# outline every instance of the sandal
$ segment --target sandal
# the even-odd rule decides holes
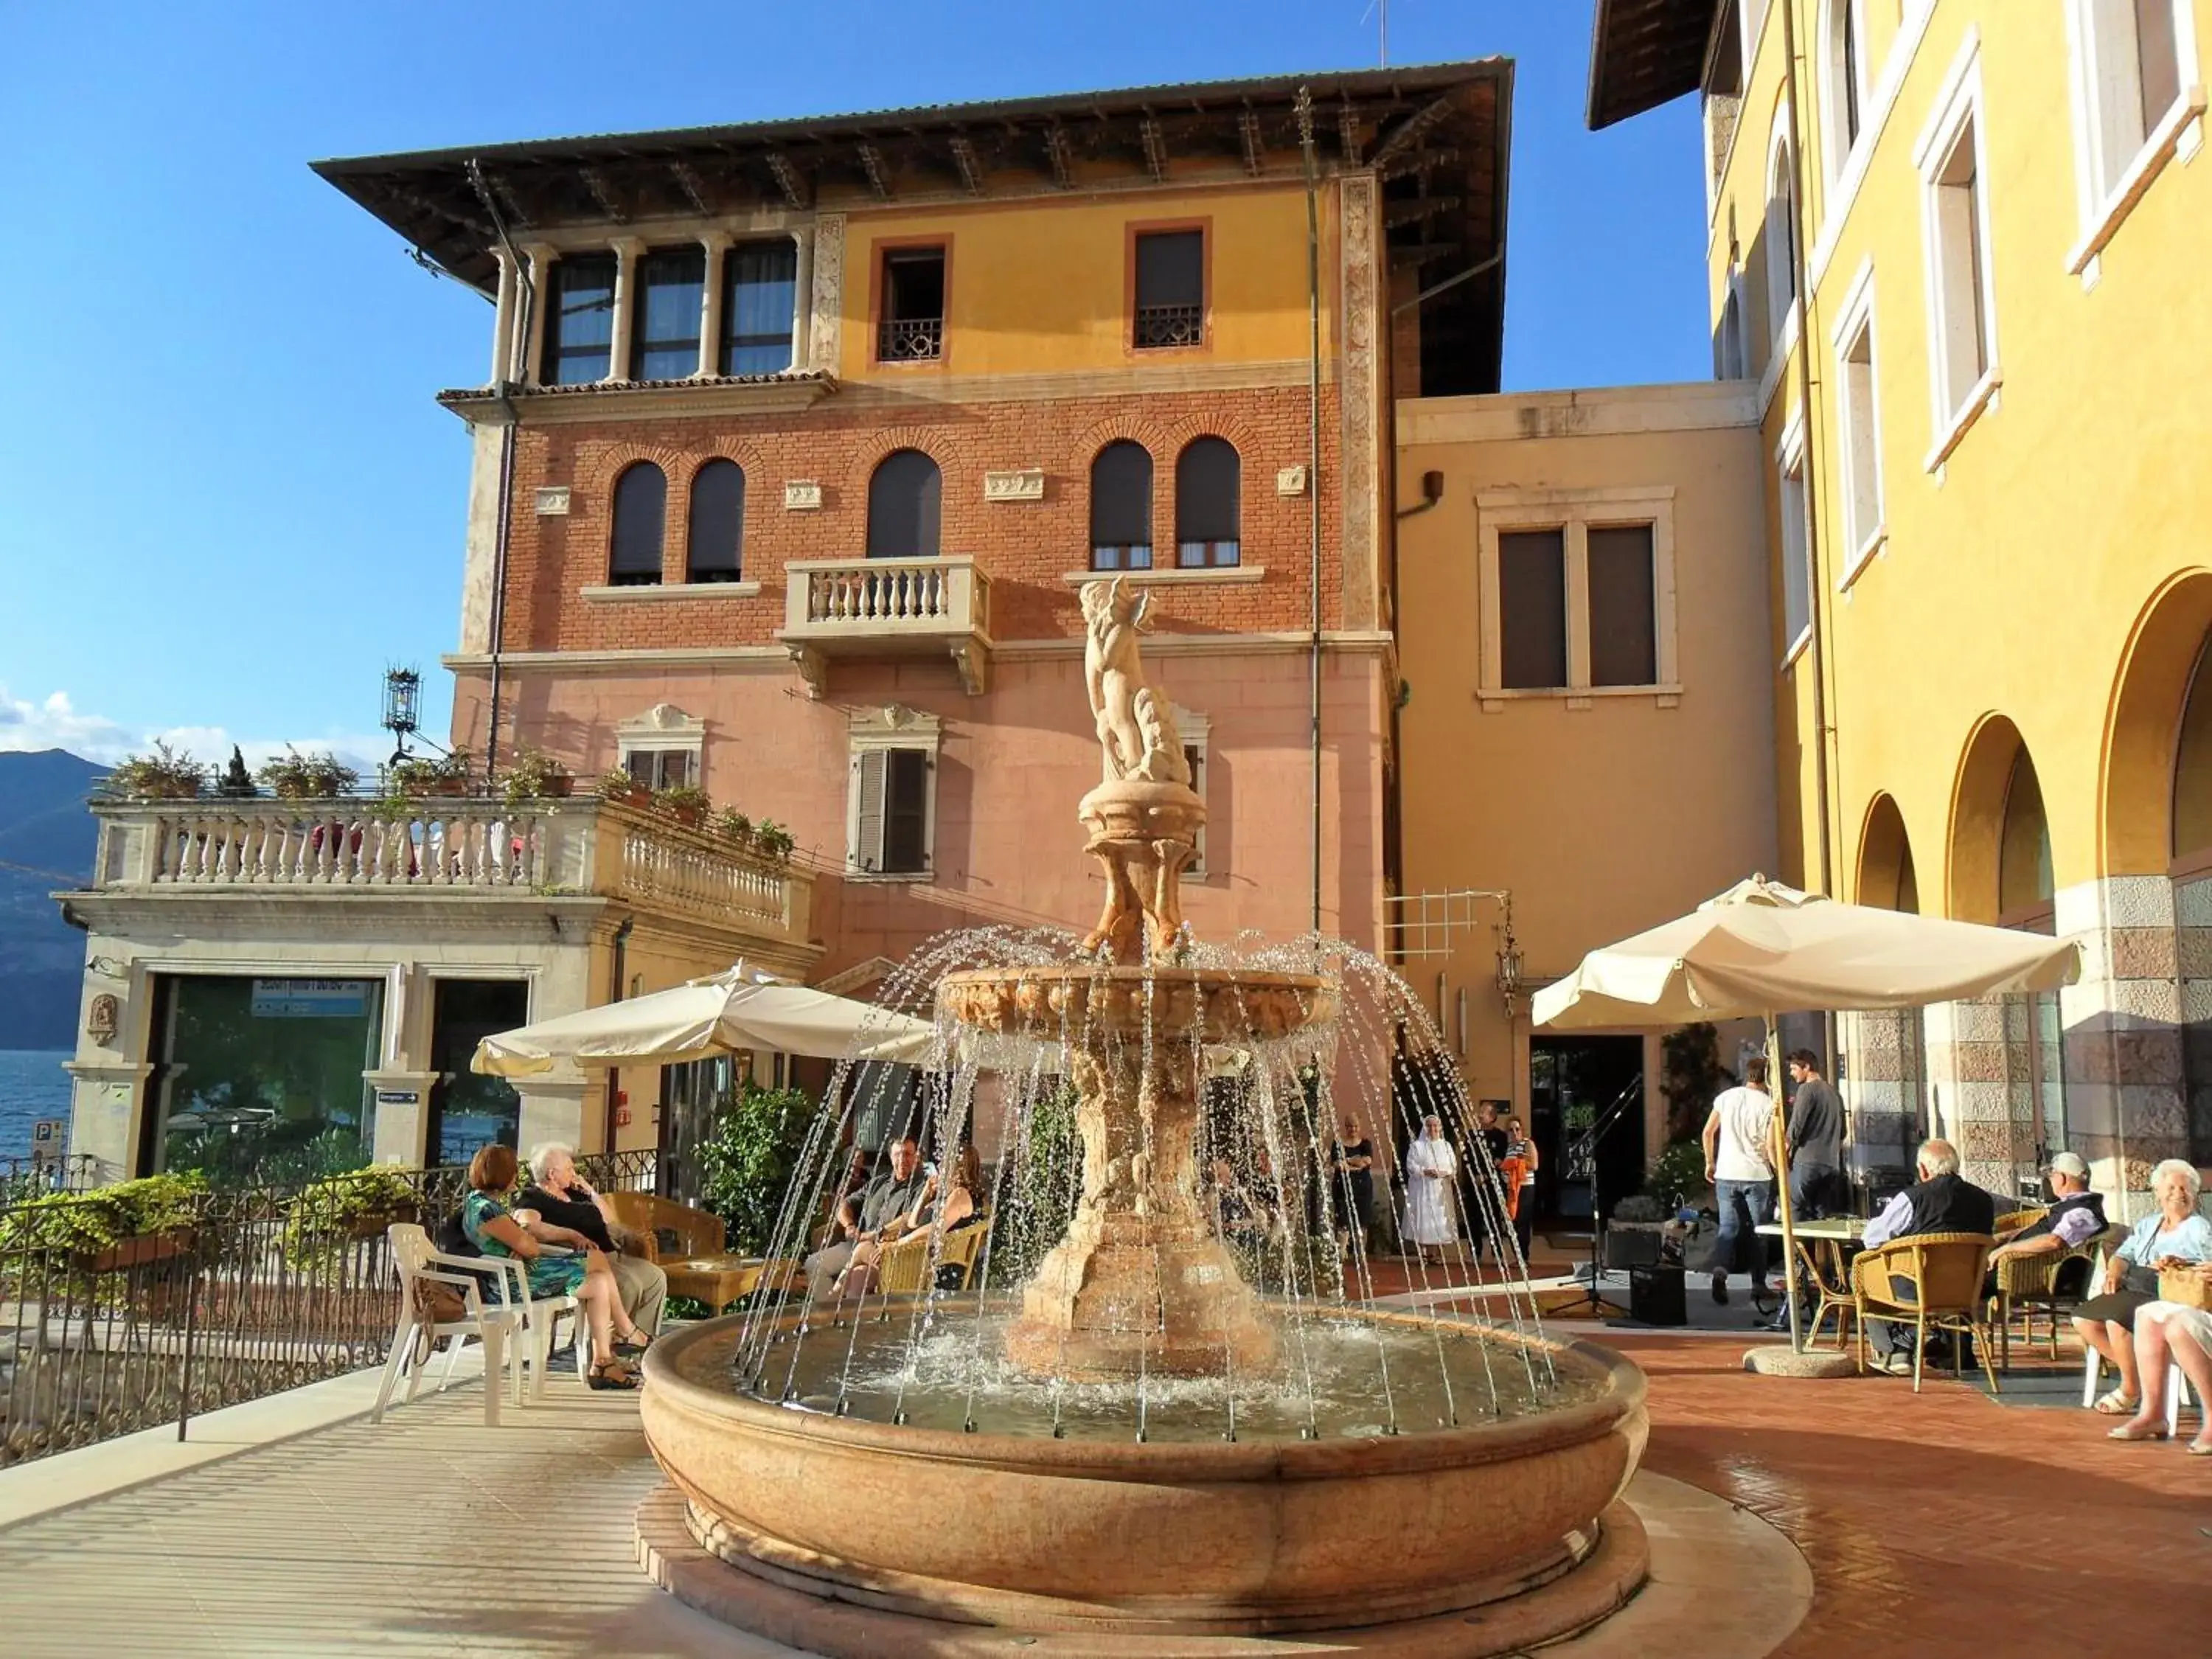
[[[2094,1402],[2093,1409],[2106,1416],[2126,1415],[2131,1416],[2140,1409],[2140,1400],[2125,1398],[2118,1389],[2108,1392]]]
[[[641,1332],[635,1339],[619,1340],[613,1344],[613,1352],[617,1358],[624,1359],[633,1358],[642,1355],[655,1339],[653,1335]]]
[[[2107,1431],[2108,1438],[2116,1441],[2132,1443],[2166,1440],[2168,1437],[2167,1432],[2161,1425],[2139,1430],[2132,1423],[2116,1427]]]
[[[2191,1440],[2185,1448],[2188,1455],[2212,1457],[2212,1440]]]
[[[641,1379],[618,1359],[594,1364],[591,1368],[586,1379],[588,1387],[595,1390],[631,1391],[641,1387]]]

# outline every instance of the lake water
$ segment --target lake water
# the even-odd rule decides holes
[[[34,1121],[43,1118],[65,1119],[69,1116],[70,1079],[60,1067],[72,1055],[67,1051],[0,1050],[0,1158],[29,1157]]]

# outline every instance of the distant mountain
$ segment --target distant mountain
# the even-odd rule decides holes
[[[106,769],[62,750],[0,752],[0,1049],[72,1048],[84,957],[84,934],[65,923],[50,892],[89,878],[95,854],[98,826],[85,802]]]

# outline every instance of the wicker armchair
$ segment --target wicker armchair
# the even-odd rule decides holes
[[[1821,1326],[1832,1311],[1837,1319],[1836,1339],[1839,1352],[1845,1348],[1851,1319],[1856,1316],[1856,1296],[1848,1278],[1838,1279],[1839,1267],[1833,1252],[1823,1251],[1816,1254],[1802,1240],[1795,1246],[1799,1266],[1797,1285],[1817,1296],[1817,1304],[1807,1329],[1807,1346],[1817,1346]]]
[[[2008,1256],[1994,1264],[1995,1292],[1990,1298],[1989,1320],[1998,1334],[2002,1369],[2009,1369],[2009,1343],[2012,1321],[2016,1316],[2022,1319],[2024,1340],[2032,1345],[2035,1340],[2036,1315],[2042,1312],[2048,1320],[2047,1346],[2051,1359],[2057,1361],[2062,1307],[2081,1299],[2095,1277],[2095,1264],[2106,1250],[2126,1235],[2125,1228],[2112,1228],[2069,1249],[2031,1255]],[[2081,1261],[2080,1287],[2061,1291],[2057,1282],[2067,1263]]]
[[[721,1220],[710,1213],[649,1194],[626,1192],[605,1195],[619,1224],[641,1239],[644,1259],[657,1262],[664,1260],[720,1256],[725,1249],[725,1227]],[[663,1237],[667,1236],[673,1243],[664,1246]]]
[[[1857,1358],[1860,1372],[1866,1370],[1866,1322],[1870,1316],[1913,1326],[1916,1337],[1912,1387],[1921,1391],[1925,1339],[1930,1329],[1973,1336],[1993,1395],[2000,1389],[1991,1357],[1982,1288],[1994,1237],[1977,1233],[1933,1233],[1905,1237],[1864,1251],[1853,1261],[1851,1274],[1855,1316],[1859,1322]],[[1953,1377],[1960,1375],[1954,1359]]]
[[[915,1295],[930,1290],[933,1272],[951,1265],[962,1268],[962,1287],[968,1285],[992,1228],[988,1208],[978,1212],[980,1219],[972,1224],[960,1226],[946,1233],[933,1270],[930,1231],[920,1229],[883,1248],[878,1263],[876,1289],[884,1294]]]

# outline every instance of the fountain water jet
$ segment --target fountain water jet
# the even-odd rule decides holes
[[[1196,944],[1182,921],[1179,886],[1206,810],[1191,789],[1166,696],[1146,678],[1137,645],[1145,606],[1114,580],[1085,586],[1086,676],[1104,775],[1079,808],[1107,882],[1105,909],[1088,938],[986,930],[926,948],[891,994],[934,1001],[951,1082],[934,1117],[944,1146],[966,1134],[979,1071],[1013,1079],[1009,1127],[992,1206],[997,1231],[1015,1233],[1030,1189],[1059,1190],[1040,1126],[1057,1076],[1072,1083],[1080,1185],[1043,1249],[1012,1297],[993,1285],[990,1250],[957,1296],[840,1304],[813,1285],[807,1310],[714,1320],[658,1343],[647,1357],[646,1431],[673,1488],[640,1510],[641,1553],[664,1584],[728,1621],[824,1654],[997,1653],[1012,1633],[1051,1654],[1206,1655],[1265,1651],[1269,1632],[1311,1632],[1362,1651],[1481,1655],[1528,1646],[1602,1619],[1641,1583],[1646,1550],[1634,1515],[1618,1501],[1646,1435],[1642,1376],[1618,1356],[1543,1337],[1524,1295],[1498,1285],[1509,1325],[1377,1306],[1311,1247],[1331,1236],[1317,1109],[1339,1057],[1358,1072],[1426,1018],[1387,969],[1327,941],[1226,951]],[[842,1071],[779,1231],[796,1254],[823,1204],[860,1080]],[[1221,1182],[1208,1214],[1199,1164],[1225,1143],[1266,1182],[1262,1243],[1232,1248]],[[1417,1066],[1391,1084],[1413,1118],[1459,1100],[1455,1081]],[[1507,1238],[1495,1173],[1468,1137],[1475,1203]],[[1210,1110],[1209,1073],[1242,1066],[1243,1105]]]

